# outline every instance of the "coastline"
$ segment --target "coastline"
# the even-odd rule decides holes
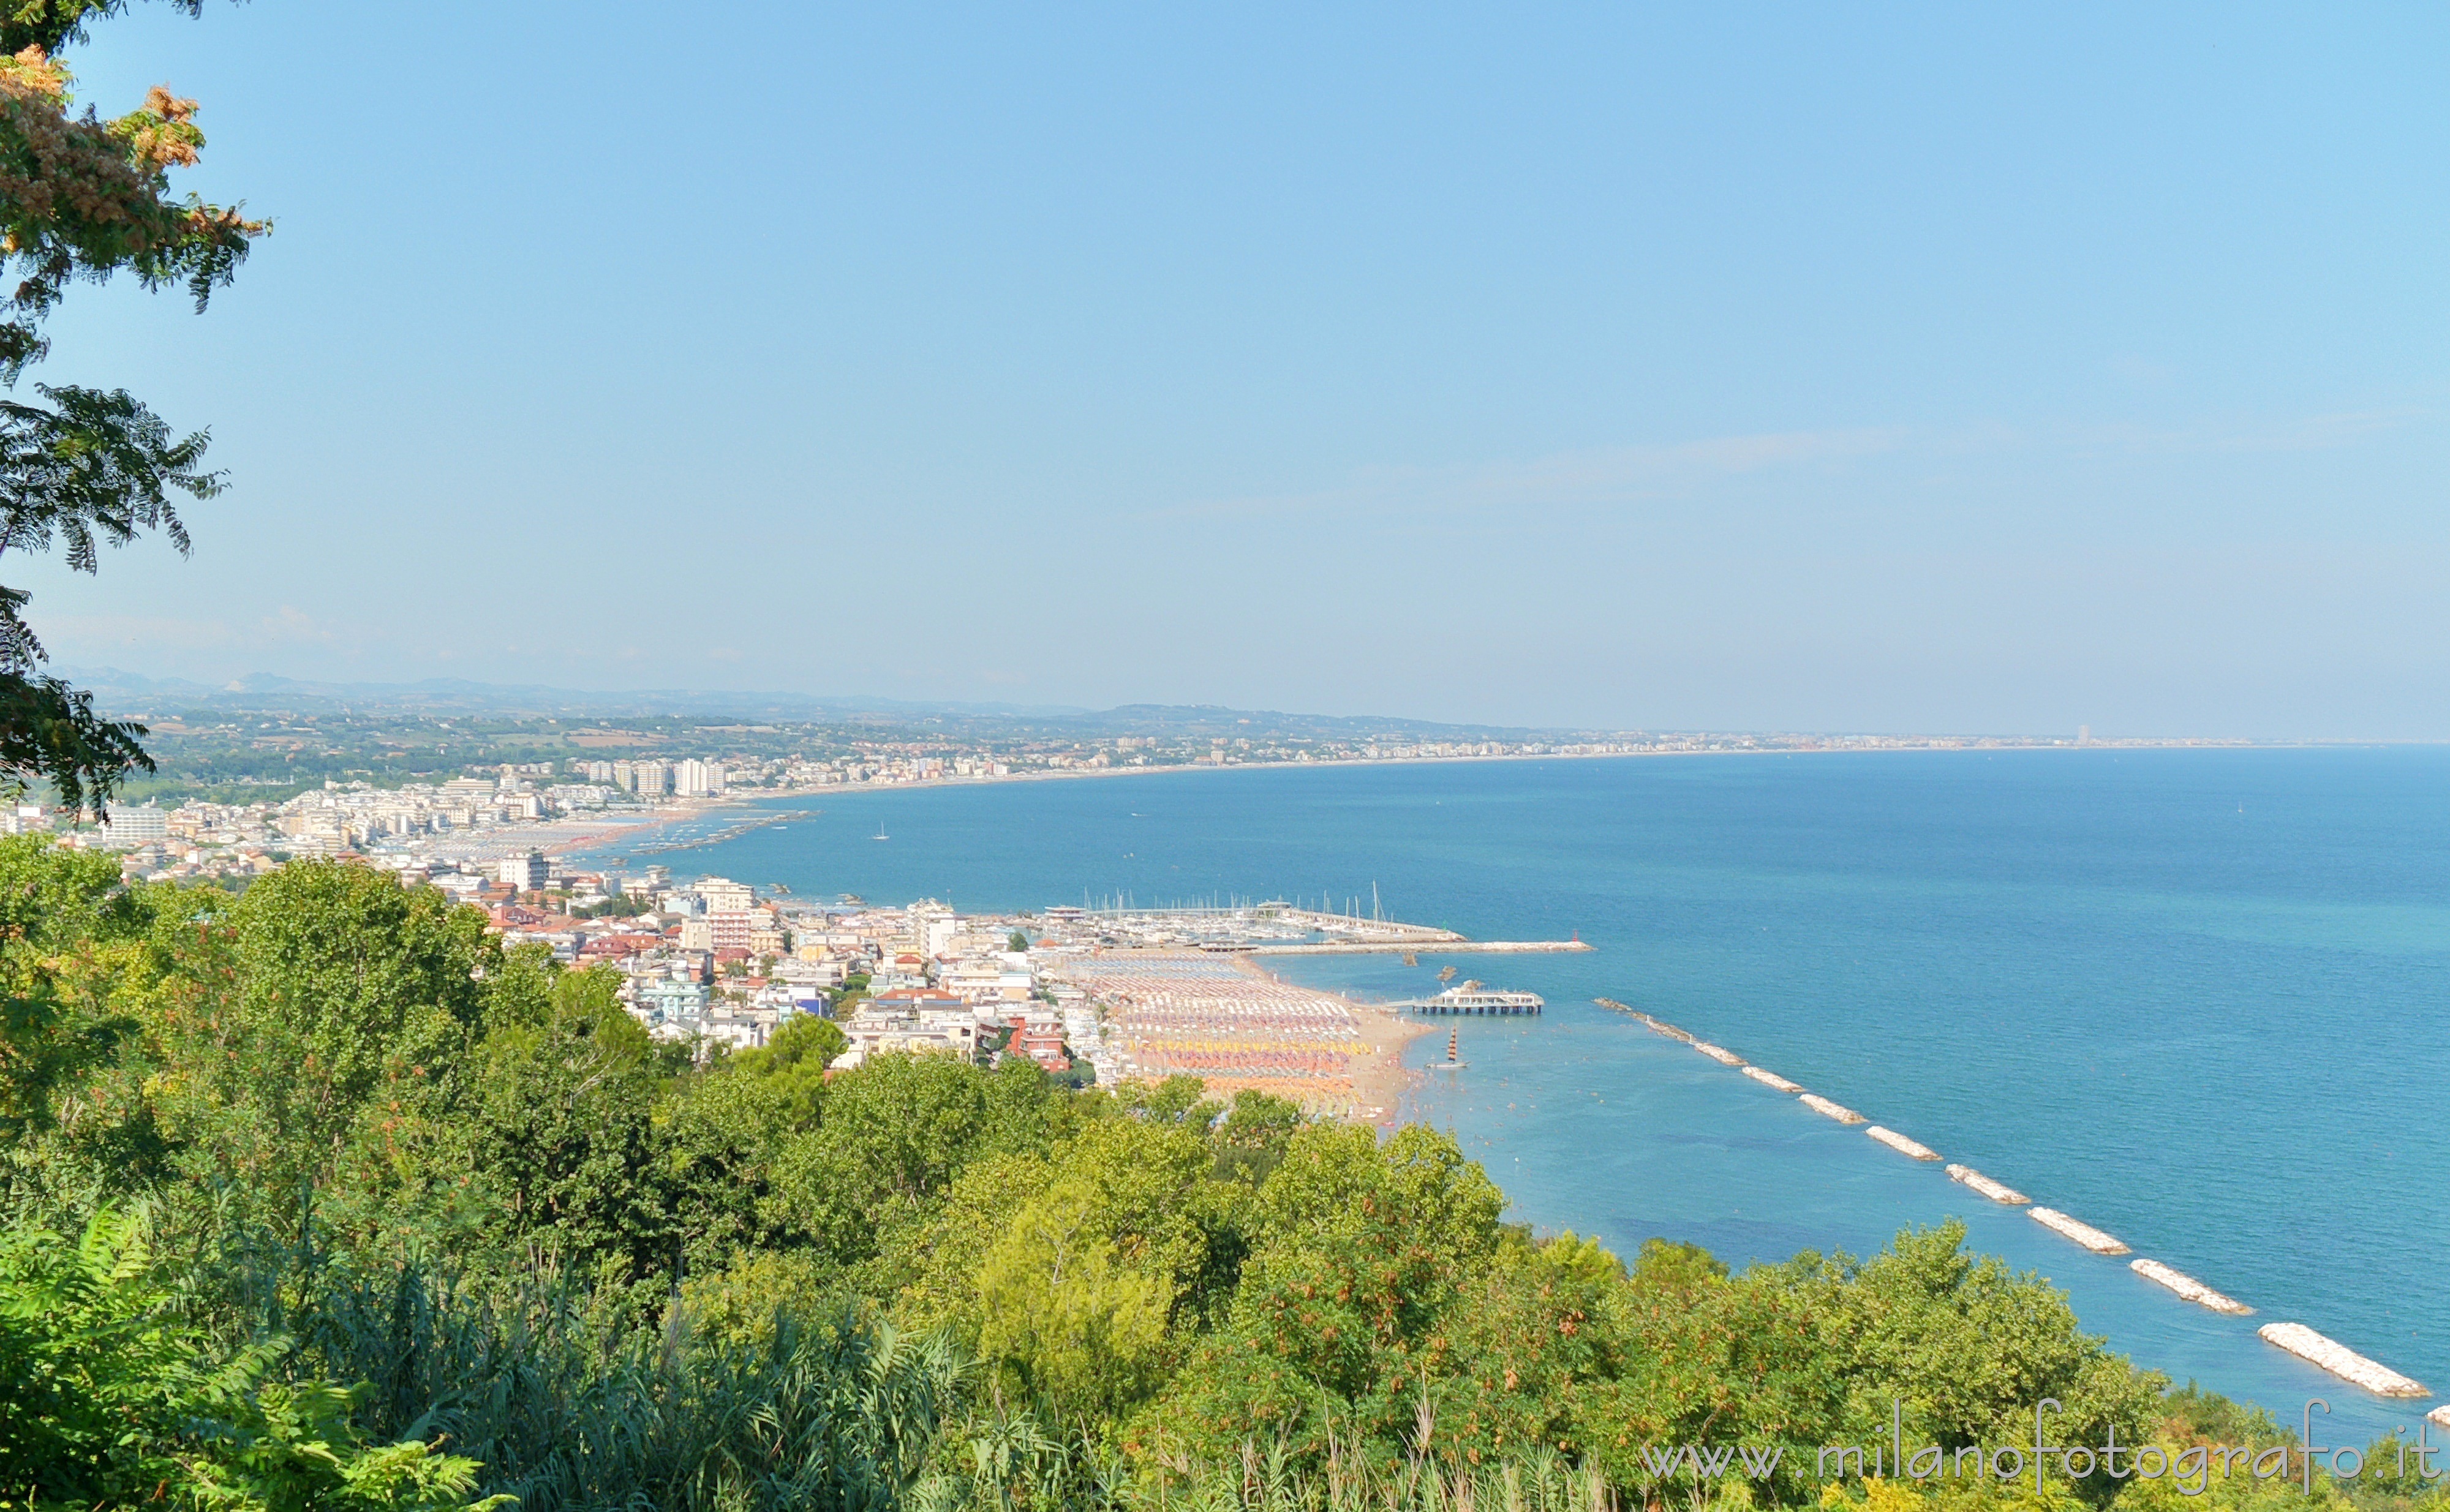
[[[1346,994],[1289,981],[1261,966],[1256,960],[1243,955],[1235,962],[1253,976],[1336,998],[1351,1013],[1367,1055],[1353,1058],[1351,1074],[1356,1102],[1346,1121],[1387,1129],[1393,1128],[1409,1093],[1419,1084],[1421,1074],[1403,1065],[1403,1053],[1411,1041],[1432,1033],[1431,1026]]]
[[[2208,738],[2093,742],[2089,745],[2025,743],[1970,736],[1960,742],[1859,747],[1825,746],[1587,752],[1551,752],[1482,755],[1360,758],[1323,762],[1268,761],[1214,766],[1191,763],[1163,766],[1041,770],[985,777],[940,777],[887,784],[838,784],[806,787],[744,789],[719,802],[746,804],[830,794],[848,796],[946,787],[1003,785],[1007,784],[1262,770],[1308,770],[1533,762],[1586,762],[1711,757],[1876,756],[1898,754],[2103,751],[2108,750],[2298,750],[2425,746],[2437,743],[2378,740],[2304,741],[2226,741]]]
[[[568,856],[592,848],[610,848],[624,842],[648,838],[669,827],[728,808],[754,806],[755,800],[727,798],[685,800],[651,810],[643,819],[614,824],[538,848],[549,856]]]
[[[1358,1106],[1352,1120],[1392,1130],[1409,1093],[1419,1084],[1423,1075],[1403,1065],[1404,1051],[1410,1042],[1432,1033],[1432,1026],[1346,997],[1371,1053],[1366,1063],[1357,1062],[1353,1074]]]

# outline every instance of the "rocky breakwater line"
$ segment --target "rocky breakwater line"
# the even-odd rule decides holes
[[[1949,1176],[1994,1202],[2011,1206],[2031,1204],[2030,1197],[1965,1165],[1950,1164],[1944,1169]]]
[[[2257,1329],[2260,1338],[2347,1382],[2387,1398],[2421,1397],[2429,1394],[2421,1384],[2349,1349],[2304,1325],[2294,1323],[2271,1323]]]
[[[2093,1252],[2105,1255],[2130,1254],[2131,1248],[2113,1236],[2053,1209],[2036,1206],[2029,1209],[2029,1215],[2038,1222]]]
[[[1876,1141],[1919,1161],[1937,1162],[1943,1157],[1928,1147],[1909,1137],[1877,1125],[1874,1125],[1866,1129],[1866,1134]]]
[[[2188,1301],[2216,1312],[2239,1316],[2251,1314],[2254,1309],[2219,1292],[2160,1262],[2146,1258],[2138,1258],[2130,1261],[2130,1269]]]
[[[2266,1341],[2358,1386],[2390,1398],[2428,1395],[2421,1385],[2329,1339],[2300,1323],[2266,1324],[2257,1331]],[[1676,1039],[1779,1092],[1794,1095],[1809,1110],[1845,1125],[1869,1124],[1866,1116],[1782,1076],[1744,1061],[1741,1056],[1625,1003],[1604,998],[1593,999],[1600,1006],[1627,1015],[1662,1037]],[[2130,1247],[2116,1237],[2056,1210],[2032,1204],[2027,1195],[1964,1164],[1946,1165],[1948,1176],[1993,1201],[2009,1206],[2027,1206],[2030,1217],[2091,1252],[2106,1256],[2131,1255]],[[2138,1257],[2130,1261],[2131,1270],[2191,1304],[2229,1316],[2250,1315],[2255,1309],[2159,1261]],[[1870,1125],[1865,1134],[1886,1147],[1923,1162],[1939,1162],[1942,1157],[1927,1146],[1884,1126]],[[2426,1422],[2450,1429],[2450,1404],[2426,1413]]]

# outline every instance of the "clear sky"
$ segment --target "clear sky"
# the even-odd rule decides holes
[[[116,114],[160,79],[201,100],[209,148],[185,184],[279,224],[209,314],[126,287],[73,292],[40,378],[129,385],[180,426],[210,426],[234,491],[191,512],[193,559],[150,543],[107,558],[97,580],[17,566],[57,659],[153,674],[717,687],[1092,705],[1150,701],[1615,727],[2450,738],[2450,12],[2435,7],[1216,6],[395,5],[209,0],[202,22],[146,5],[71,55],[83,97]]]

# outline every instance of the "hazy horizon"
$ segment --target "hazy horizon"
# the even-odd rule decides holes
[[[680,33],[670,7],[375,10],[213,0],[200,21],[153,6],[100,21],[71,56],[79,100],[112,115],[160,80],[201,102],[206,151],[176,184],[278,223],[207,315],[126,284],[71,290],[33,380],[131,386],[179,429],[210,428],[232,492],[190,510],[195,558],[146,540],[80,579],[50,560],[20,563],[32,623],[59,661],[179,677],[864,690],[903,701],[1357,710],[1517,727],[2450,739],[2450,517],[2444,514],[2443,98],[2433,77],[2450,15],[2084,7],[2053,13],[1566,10],[1534,16],[1395,7],[991,14],[733,7]]]

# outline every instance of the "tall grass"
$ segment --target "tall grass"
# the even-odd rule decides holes
[[[379,1439],[444,1439],[451,1451],[482,1462],[482,1492],[516,1496],[523,1512],[657,1508],[657,1512],[879,1512],[911,1503],[946,1425],[960,1418],[966,1367],[941,1339],[907,1336],[851,1299],[814,1309],[813,1320],[785,1309],[771,1331],[750,1342],[694,1337],[675,1308],[663,1333],[604,1327],[573,1289],[545,1277],[509,1289],[485,1289],[410,1265],[362,1272],[343,1263],[312,1261],[280,1278],[263,1273],[262,1252],[233,1271],[225,1295],[251,1302],[257,1330],[288,1336],[303,1367],[331,1379],[369,1385],[360,1426]]]
[[[1319,1472],[1298,1473],[1278,1455],[1247,1444],[1239,1464],[1196,1466],[1180,1483],[1128,1499],[1136,1508],[1166,1512],[1617,1512],[1618,1501],[1598,1473],[1548,1449],[1490,1466],[1447,1465],[1414,1456],[1391,1467],[1335,1454]]]

